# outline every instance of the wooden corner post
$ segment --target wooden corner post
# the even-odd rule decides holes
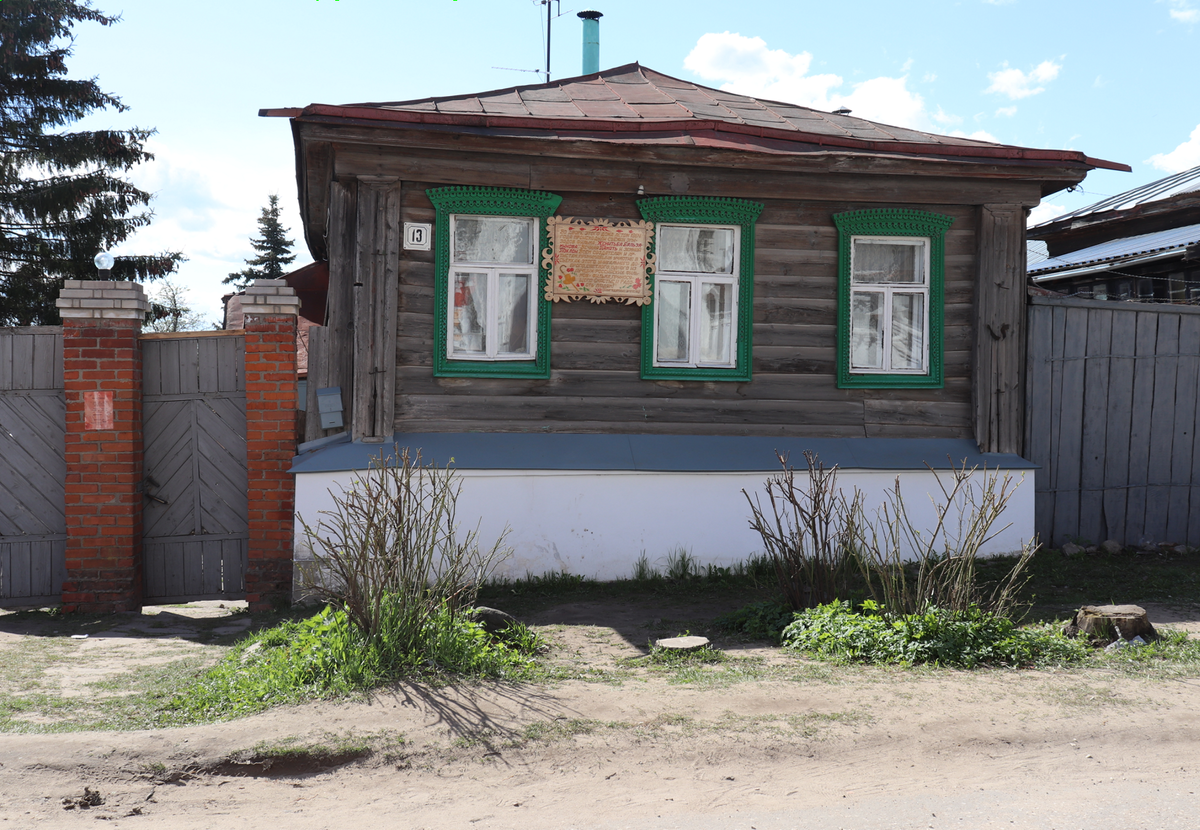
[[[294,478],[290,470],[295,453],[296,365],[296,336],[299,301],[294,290],[282,280],[256,280],[246,291],[242,304],[245,315],[246,446],[248,476],[249,540],[245,581],[246,599],[252,611],[291,601],[293,566]]]
[[[56,303],[63,321],[63,373],[66,409],[65,458],[66,462],[65,507],[67,530],[65,561],[66,577],[60,594],[64,611],[101,612],[140,610],[142,603],[142,563],[141,559],[143,446],[142,438],[141,355],[138,339],[148,304],[142,287],[136,283],[67,280]]]
[[[972,376],[975,437],[981,451],[1022,454],[1024,448],[1024,393],[1026,306],[1026,277],[1025,206],[1020,204],[982,205],[979,213],[976,333]]]

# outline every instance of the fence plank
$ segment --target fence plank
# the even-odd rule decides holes
[[[1026,443],[1028,458],[1039,466],[1035,473],[1035,527],[1039,537],[1048,542],[1052,534],[1055,495],[1052,489],[1051,474],[1052,423],[1050,414],[1051,388],[1053,309],[1041,306],[1029,306],[1029,346],[1027,357],[1027,399],[1029,411],[1026,427]]]
[[[1166,540],[1175,418],[1180,315],[1175,314],[1160,314],[1158,318],[1157,337],[1153,363],[1154,383],[1149,425],[1150,430],[1148,456],[1146,515],[1143,528],[1144,536],[1149,540],[1159,542]]]
[[[1149,473],[1151,418],[1153,409],[1154,371],[1152,358],[1155,353],[1159,315],[1153,311],[1137,312],[1134,379],[1131,403],[1132,413],[1130,431],[1128,485],[1126,515],[1126,543],[1140,543],[1146,541],[1145,525],[1146,515],[1146,488]]]
[[[1114,313],[1111,335],[1112,358],[1109,362],[1110,368],[1108,413],[1109,419],[1105,447],[1104,495],[1103,504],[1107,538],[1123,542],[1126,538],[1127,494],[1125,486],[1128,482],[1130,435],[1135,364],[1137,313],[1123,308]]]
[[[1199,471],[1194,465],[1195,439],[1194,430],[1198,395],[1200,391],[1200,317],[1188,315],[1180,318],[1178,345],[1179,355],[1176,372],[1175,407],[1172,420],[1172,448],[1166,538],[1184,544],[1200,544],[1200,540],[1189,533],[1191,491],[1193,482],[1200,486],[1200,477],[1194,477]]]
[[[1088,337],[1088,309],[1067,308],[1065,314],[1058,429],[1058,444],[1056,450],[1056,509],[1052,539],[1057,543],[1080,535],[1079,512],[1080,463],[1083,417],[1085,365]]]
[[[1113,311],[1087,309],[1087,336],[1082,417],[1079,519],[1078,535],[1097,544],[1107,538],[1103,523],[1104,451],[1107,434],[1108,404],[1108,382],[1110,370],[1111,338]]]

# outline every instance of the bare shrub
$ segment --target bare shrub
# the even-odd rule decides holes
[[[807,477],[799,483],[786,457],[777,455],[784,471],[766,481],[766,506],[743,490],[752,510],[750,525],[760,535],[787,602],[797,611],[848,596],[852,571],[856,569],[872,599],[889,614],[921,614],[934,606],[954,613],[977,607],[998,617],[1011,615],[1027,563],[1039,545],[1026,543],[1012,570],[986,595],[977,580],[977,562],[986,544],[1009,525],[994,529],[1017,487],[1010,475],[984,469],[976,481],[976,467],[951,467],[949,481],[930,467],[941,494],[930,493],[936,520],[931,528],[919,527],[908,511],[898,477],[884,504],[868,517],[864,508],[865,495],[856,487],[849,497],[837,486],[837,467],[827,469],[810,453],[806,453]]]
[[[334,509],[321,512],[315,528],[300,518],[313,561],[304,573],[307,590],[345,611],[351,621],[370,642],[383,638],[400,651],[408,651],[420,641],[423,627],[437,614],[473,604],[479,587],[512,551],[502,546],[507,528],[490,548],[480,549],[477,529],[459,533],[455,505],[462,486],[453,471],[422,462],[419,451],[413,456],[397,446],[392,454],[375,457],[366,471],[358,473],[350,486],[333,495]]]
[[[760,535],[787,601],[795,611],[834,601],[846,588],[853,542],[857,539],[857,517],[861,514],[862,494],[856,489],[852,498],[847,499],[837,485],[836,468],[826,469],[811,452],[806,452],[807,486],[797,487],[794,470],[784,455],[776,455],[784,471],[766,481],[767,506],[765,510],[760,498],[743,491],[752,511],[750,525]]]
[[[956,613],[977,606],[997,616],[1010,616],[1018,592],[1028,577],[1022,577],[1029,560],[1039,546],[1036,541],[1025,544],[1012,570],[985,596],[977,582],[977,564],[984,546],[1010,525],[995,527],[1017,487],[1010,474],[967,466],[965,461],[962,466],[951,466],[949,481],[930,467],[941,494],[929,494],[937,519],[931,528],[919,528],[909,514],[898,478],[887,494],[887,501],[869,518],[853,523],[854,543],[861,572],[870,594],[882,607],[895,614],[923,614],[932,606]]]

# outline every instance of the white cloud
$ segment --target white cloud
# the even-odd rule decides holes
[[[792,103],[826,111],[844,106],[852,110],[855,116],[887,124],[919,129],[929,129],[931,119],[922,97],[907,86],[908,75],[897,77],[882,76],[853,84],[849,94],[838,92],[844,80],[836,74],[808,74],[812,61],[812,53],[804,52],[794,55],[783,50],[769,49],[764,39],[726,32],[703,34],[684,61],[684,67],[708,81],[721,83],[721,89],[755,97]]]
[[[977,130],[969,134],[962,130],[954,130],[948,134],[955,137],[966,138],[994,143],[1002,143],[999,139],[986,131],[982,130]]]
[[[1068,208],[1063,205],[1059,205],[1043,202],[1031,210],[1030,214],[1027,221],[1027,226],[1030,227],[1049,221],[1067,212]]]
[[[1193,8],[1188,0],[1170,0],[1171,7],[1169,13],[1171,18],[1182,23],[1193,24],[1200,22],[1200,9]]]
[[[1015,68],[1009,68],[1006,62],[1002,70],[987,75],[992,84],[985,91],[991,93],[993,92],[1007,96],[1010,100],[1019,100],[1040,93],[1046,88],[1042,85],[1055,79],[1061,69],[1061,65],[1049,60],[1044,61],[1027,73]]]
[[[278,193],[283,213],[281,218],[295,244],[296,267],[309,261],[303,238],[295,191],[295,173],[289,157],[282,158],[278,164],[262,164],[238,155],[217,158],[182,152],[158,139],[152,139],[146,146],[157,158],[132,170],[130,177],[136,185],[157,195],[150,205],[155,215],[153,221],[113,251],[117,254],[143,254],[169,250],[182,252],[189,260],[181,265],[174,280],[189,291],[189,300],[196,311],[214,320],[221,320],[221,296],[231,288],[221,282],[229,273],[245,268],[244,261],[254,253],[248,240],[259,232],[257,220],[271,193]]]
[[[1013,105],[1008,107],[1002,107],[997,109],[995,115],[998,117],[1014,117],[1018,109],[1016,105]]]
[[[1146,162],[1158,169],[1171,173],[1178,173],[1200,165],[1200,124],[1192,132],[1188,140],[1182,143],[1169,153],[1152,155]]]
[[[931,115],[932,119],[940,125],[949,126],[961,124],[964,120],[961,116],[945,113],[939,105],[936,112]]]

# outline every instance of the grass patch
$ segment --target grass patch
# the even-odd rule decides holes
[[[328,608],[304,620],[287,622],[251,636],[230,651],[225,658],[170,701],[162,717],[172,723],[206,722],[242,716],[280,704],[355,694],[401,678],[444,679],[451,675],[525,680],[538,679],[542,674],[533,655],[545,645],[538,636],[524,626],[516,626],[497,636],[488,635],[482,626],[444,608],[428,620],[418,643],[400,646],[383,637],[369,640],[349,621],[345,613]]]

